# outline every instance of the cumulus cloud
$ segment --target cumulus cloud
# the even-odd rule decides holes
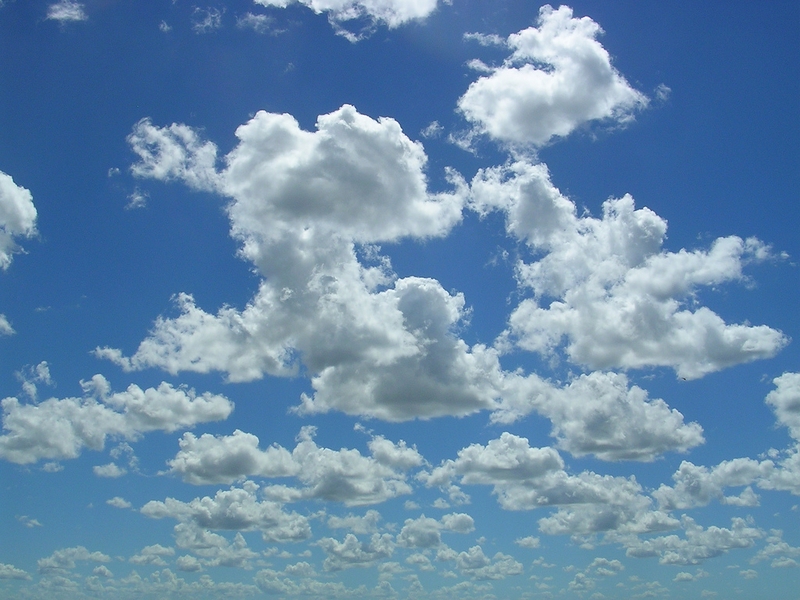
[[[36,227],[37,211],[34,205],[31,192],[27,189],[16,184],[10,175],[0,171],[0,269],[6,270],[12,261],[13,254],[21,250],[14,238],[23,237],[30,237],[36,234]],[[10,328],[4,316],[5,328],[0,323],[0,330]]]
[[[0,458],[19,464],[29,464],[44,459],[57,459],[76,458],[85,447],[101,451],[107,438],[136,439],[146,432],[159,430],[169,432],[193,426],[198,423],[226,419],[233,409],[233,404],[225,397],[208,393],[199,396],[192,390],[176,388],[164,382],[156,388],[142,389],[132,383],[124,392],[111,393],[109,383],[102,375],[95,375],[89,382],[82,382],[86,395],[81,398],[50,399],[36,404],[25,404],[13,397],[2,399],[4,433],[0,438]]]
[[[107,555],[100,552],[89,552],[84,546],[77,546],[58,550],[48,557],[39,559],[37,565],[40,573],[61,572],[71,570],[76,567],[76,561],[88,561],[104,563],[110,562],[111,558]]]
[[[788,342],[785,335],[766,326],[730,325],[704,305],[692,310],[693,294],[698,287],[744,280],[743,267],[772,257],[770,249],[754,237],[744,240],[735,236],[716,239],[708,250],[669,252],[662,248],[668,224],[648,208],[636,209],[630,195],[604,202],[602,219],[589,216],[578,217],[575,205],[552,184],[546,166],[520,161],[479,171],[471,184],[471,206],[482,215],[497,209],[505,212],[507,232],[527,244],[543,258],[531,263],[519,262],[516,274],[522,288],[533,290],[534,297],[523,300],[510,316],[509,327],[498,343],[513,344],[528,350],[551,355],[568,338],[564,349],[571,361],[596,369],[670,366],[683,378],[696,378],[735,364],[773,356]]]
[[[360,541],[354,534],[347,534],[342,542],[331,537],[322,538],[315,543],[328,555],[323,563],[323,568],[327,571],[338,571],[354,567],[366,567],[371,566],[378,560],[392,556],[395,546],[391,535],[374,533],[367,541]]]
[[[537,27],[531,27],[509,36],[504,43],[512,53],[499,67],[486,69],[491,73],[472,83],[458,102],[458,108],[465,117],[474,124],[477,133],[483,133],[501,142],[541,146],[557,136],[564,137],[588,121],[605,120],[621,123],[631,120],[635,111],[645,107],[649,101],[644,95],[632,88],[611,64],[609,54],[596,39],[603,30],[588,17],[574,18],[571,7],[561,6],[557,10],[546,4],[540,9]],[[500,43],[498,37],[473,35],[483,45]]]
[[[131,508],[132,504],[123,498],[118,496],[116,496],[106,501],[108,505],[118,508],[123,509]]]
[[[669,408],[662,399],[649,399],[647,392],[638,386],[629,386],[627,377],[622,374],[594,372],[576,378],[560,389],[547,384],[534,376],[519,378],[510,375],[506,377],[506,386],[500,406],[492,415],[492,421],[507,423],[534,411],[550,419],[553,425],[551,434],[558,440],[558,447],[577,456],[592,454],[604,460],[633,460],[650,461],[666,451],[685,451],[704,442],[702,429],[698,423],[684,423],[683,416],[679,411]]]
[[[329,20],[337,28],[337,32],[351,41],[358,41],[365,33],[355,34],[341,27],[344,22],[360,19],[367,19],[375,23],[381,23],[391,28],[396,28],[411,21],[424,19],[432,13],[437,7],[437,0],[253,0],[257,4],[268,7],[285,7],[294,3],[298,3],[306,6],[318,14],[327,13]]]
[[[431,548],[440,546],[442,542],[441,537],[442,530],[460,533],[467,533],[474,530],[474,520],[467,513],[453,513],[444,516],[439,520],[428,518],[424,514],[415,519],[407,519],[396,539],[398,545],[411,548]]]
[[[679,523],[663,511],[655,510],[635,478],[604,476],[587,471],[572,476],[564,470],[564,462],[555,449],[531,447],[527,439],[505,432],[498,439],[492,440],[486,445],[473,444],[459,451],[457,460],[444,460],[441,465],[428,472],[421,473],[419,477],[427,486],[449,486],[456,482],[461,485],[491,484],[501,506],[507,510],[528,510],[549,506],[559,506],[558,510],[550,516],[539,520],[540,531],[550,534],[590,534],[613,531],[619,533],[641,533],[674,528]]]
[[[84,4],[73,0],[60,0],[59,2],[49,5],[47,13],[47,19],[59,21],[60,22],[83,21],[88,19],[84,9]]]
[[[208,496],[184,502],[171,498],[161,501],[151,501],[142,506],[141,513],[151,518],[171,518],[180,522],[175,528],[177,544],[183,548],[201,548],[209,545],[218,547],[217,538],[207,530],[250,531],[260,531],[265,541],[281,542],[306,540],[311,533],[307,518],[295,512],[284,512],[280,503],[268,500],[259,501],[256,494],[260,486],[248,480],[240,487],[232,487],[228,490],[218,490],[213,498]]]
[[[139,565],[167,566],[164,557],[172,557],[175,553],[175,549],[171,547],[165,547],[158,544],[145,547],[138,553],[130,558],[128,562]]]
[[[774,410],[780,424],[788,427],[791,435],[794,439],[800,441],[800,373],[787,372],[773,380],[776,388],[767,395],[766,401]]]
[[[436,280],[411,277],[398,280],[374,243],[445,235],[460,219],[466,191],[460,178],[452,174],[453,192],[430,193],[424,169],[427,161],[422,145],[409,139],[393,119],[371,119],[347,105],[318,119],[316,132],[303,131],[292,116],[261,112],[236,131],[240,144],[225,158],[226,170],[215,172],[216,148],[185,126],[155,127],[145,120],[138,124],[130,140],[141,161],[132,167],[135,174],[165,180],[180,179],[199,189],[212,189],[233,199],[228,206],[232,234],[241,244],[240,254],[254,263],[265,278],[257,294],[243,311],[225,307],[215,315],[200,309],[189,294],[178,295],[179,317],[158,319],[153,330],[130,358],[109,347],[96,352],[130,370],[158,366],[172,372],[222,370],[232,382],[295,373],[301,364],[310,372],[315,394],[303,397],[298,411],[305,414],[334,410],[392,420],[467,414],[493,406],[501,374],[497,351],[478,345],[470,347],[455,334],[466,315],[464,296],[447,292]]]
[[[461,573],[477,580],[501,580],[511,576],[523,573],[523,565],[510,556],[499,552],[490,558],[486,555],[480,545],[472,546],[468,551],[460,552],[455,559],[457,567]]]
[[[730,529],[712,526],[705,529],[685,514],[681,520],[681,525],[684,530],[684,538],[677,535],[660,536],[644,540],[631,540],[627,545],[626,555],[633,557],[658,557],[661,564],[678,565],[701,564],[704,560],[718,556],[732,549],[750,547],[764,535],[763,531],[754,527],[744,519],[734,518]]]
[[[301,430],[296,447],[291,451],[275,444],[264,450],[258,448],[259,441],[256,436],[237,430],[230,436],[215,436],[204,434],[198,438],[187,432],[180,441],[180,450],[176,457],[168,462],[172,474],[180,475],[186,481],[193,484],[228,483],[252,476],[269,477],[294,477],[300,481],[301,486],[276,485],[268,486],[264,491],[269,497],[285,502],[312,499],[336,501],[352,506],[378,503],[412,491],[404,473],[410,468],[421,465],[424,460],[415,448],[410,448],[403,442],[396,444],[380,436],[375,437],[368,443],[373,456],[365,456],[355,449],[334,450],[320,447],[314,442],[315,428],[308,425]]]
[[[17,568],[10,564],[0,563],[0,579],[6,579],[29,580],[32,578],[26,571]]]

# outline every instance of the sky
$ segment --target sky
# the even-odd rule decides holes
[[[196,3],[183,0],[1,0],[0,16],[0,598],[760,598],[797,599],[800,586],[800,304],[798,192],[800,181],[800,8],[797,3],[578,2],[558,7],[513,0],[238,0]]]

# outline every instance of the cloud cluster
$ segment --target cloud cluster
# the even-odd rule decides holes
[[[471,84],[466,92],[458,101],[458,109],[475,127],[477,133],[487,134],[493,139],[514,145],[544,145],[555,137],[564,137],[586,122],[596,120],[610,120],[620,124],[631,120],[635,111],[647,106],[647,98],[630,86],[611,64],[609,54],[596,39],[603,30],[588,17],[574,18],[571,7],[561,6],[557,10],[546,4],[540,9],[537,27],[531,27],[511,35],[505,40],[477,35],[477,40],[500,43],[513,51],[500,67],[490,67],[477,62],[481,70],[489,73]]]
[[[175,388],[165,382],[154,388],[142,389],[132,383],[124,392],[111,393],[108,381],[101,375],[95,375],[90,381],[81,383],[86,394],[83,398],[72,397],[61,399],[54,398],[35,404],[25,404],[13,397],[2,399],[4,433],[0,438],[0,458],[19,464],[28,464],[44,459],[63,459],[76,458],[85,446],[98,451],[103,448],[107,438],[136,439],[146,432],[159,430],[170,432],[205,422],[223,420],[233,411],[233,403],[223,396],[206,393],[198,397],[193,390]]]
[[[31,192],[27,189],[16,184],[10,175],[0,171],[0,269],[6,270],[12,262],[13,253],[21,251],[14,238],[21,237],[30,237],[36,234],[36,227],[37,211],[34,205]]]
[[[256,4],[268,7],[285,7],[294,3],[298,3],[306,6],[318,14],[326,13],[333,24],[340,24],[347,21],[365,18],[385,24],[390,28],[395,28],[411,21],[424,19],[432,13],[436,8],[438,0],[254,0]],[[347,37],[353,42],[359,37],[349,33]],[[342,34],[346,32],[339,30]]]
[[[257,497],[258,485],[251,481],[246,481],[242,486],[217,491],[214,497],[207,496],[184,502],[171,498],[161,501],[150,501],[141,508],[142,514],[154,519],[171,518],[180,522],[175,529],[178,547],[195,549],[227,547],[227,541],[208,530],[249,531],[259,530],[265,541],[280,542],[307,540],[311,533],[307,518],[295,512],[285,512],[280,503],[268,500],[259,501]]]
[[[174,459],[169,461],[170,473],[178,475],[191,484],[228,483],[250,477],[278,478],[283,477],[294,477],[303,485],[296,487],[281,484],[268,486],[263,492],[270,498],[284,502],[314,499],[342,502],[347,505],[362,505],[379,503],[391,498],[412,492],[405,473],[408,469],[422,465],[425,461],[415,448],[410,448],[402,441],[396,444],[380,436],[374,437],[368,444],[373,456],[365,456],[355,449],[334,450],[317,446],[313,439],[315,428],[308,425],[301,430],[296,447],[291,452],[276,444],[264,450],[258,448],[259,441],[256,436],[237,430],[230,436],[214,436],[206,434],[198,437],[186,432],[180,442],[180,450]]]
[[[604,202],[602,218],[577,215],[576,206],[552,184],[546,165],[520,161],[480,170],[471,183],[471,206],[483,215],[495,210],[505,211],[507,232],[526,244],[542,258],[530,263],[519,261],[516,273],[521,286],[534,292],[534,297],[523,300],[512,313],[501,343],[514,344],[523,349],[550,355],[567,337],[565,352],[571,361],[596,369],[666,366],[675,369],[678,375],[689,380],[740,363],[773,356],[789,341],[782,333],[766,326],[730,325],[707,307],[690,307],[696,288],[742,280],[745,265],[771,258],[770,249],[757,239],[732,236],[717,239],[708,250],[670,252],[663,249],[667,226],[666,221],[647,208],[636,209],[630,195]]]
[[[560,507],[551,516],[539,519],[540,530],[549,534],[590,534],[613,531],[619,533],[642,533],[675,528],[677,521],[661,510],[655,510],[650,499],[644,496],[642,488],[634,478],[604,476],[588,471],[573,476],[566,472],[563,460],[555,449],[531,447],[527,439],[505,432],[497,439],[491,440],[487,445],[473,444],[459,451],[456,460],[449,459],[430,471],[421,473],[419,477],[428,486],[448,487],[456,482],[460,485],[491,485],[501,507],[507,510],[527,510],[550,506]]]

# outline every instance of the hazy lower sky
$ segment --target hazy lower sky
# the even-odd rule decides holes
[[[3,0],[0,4],[0,595],[5,598],[685,598],[797,599],[800,586],[800,300],[798,191],[800,182],[800,9],[796,3],[577,2],[569,6],[458,0],[235,0],[196,4],[182,0]]]

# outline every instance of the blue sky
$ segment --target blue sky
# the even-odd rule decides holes
[[[0,598],[293,598],[729,598],[796,598],[800,571],[800,387],[797,189],[800,185],[800,42],[797,4],[577,2],[570,6],[427,0],[244,0],[218,3],[6,0],[0,3],[0,449]]]

